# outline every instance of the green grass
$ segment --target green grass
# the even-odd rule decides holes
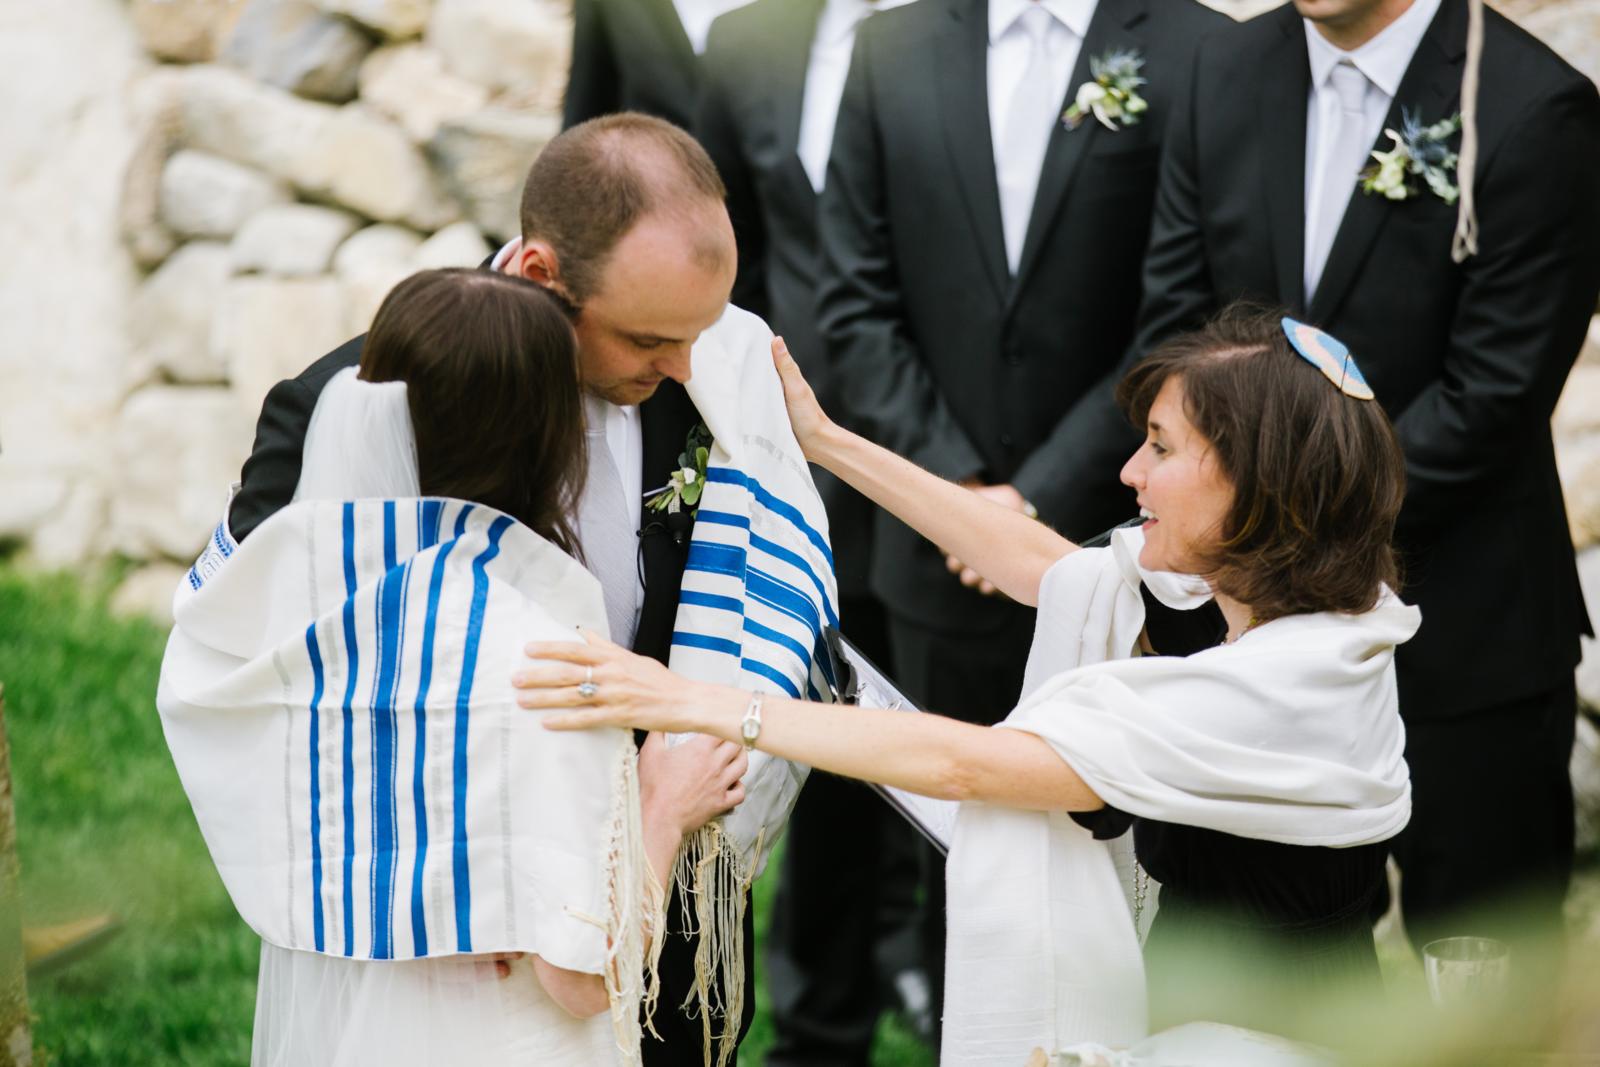
[[[163,741],[153,697],[165,635],[149,623],[111,619],[104,605],[111,574],[84,586],[65,576],[28,576],[0,567],[0,681],[4,681],[23,879],[24,914],[29,925],[46,924],[110,910],[123,919],[124,931],[102,951],[30,986],[36,1045],[48,1063],[64,1065],[127,1064],[233,1065],[248,1063],[258,941],[239,920],[210,861]]]
[[[248,1063],[259,942],[236,914],[213,867],[166,749],[153,700],[165,634],[147,622],[114,619],[105,607],[115,569],[83,582],[63,575],[29,575],[0,562],[0,671],[13,769],[26,922],[36,926],[112,910],[124,922],[121,934],[101,951],[29,986],[39,1061],[57,1067],[165,1065],[233,1067]],[[887,1023],[879,1033],[873,1061],[883,1067],[918,1067],[933,1059],[906,1031]],[[759,1065],[773,1037],[763,991],[760,1015],[740,1054],[741,1064]],[[756,887],[758,926],[772,894],[771,875]]]

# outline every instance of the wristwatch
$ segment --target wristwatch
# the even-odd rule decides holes
[[[754,692],[751,697],[740,726],[740,734],[745,751],[749,751],[755,748],[760,734],[762,723],[761,715],[763,694]]]

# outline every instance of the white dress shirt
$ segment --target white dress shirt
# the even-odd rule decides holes
[[[720,15],[747,4],[753,0],[673,0],[673,4],[694,52],[698,55],[704,52],[711,24]]]
[[[824,184],[838,112],[847,78],[857,29],[861,21],[873,13],[905,5],[913,0],[828,0],[819,17],[811,48],[804,89],[797,153],[814,190],[820,194]]]
[[[1303,20],[1311,74],[1305,145],[1305,245],[1304,279],[1308,301],[1317,286],[1332,242],[1331,234],[1317,234],[1318,222],[1326,214],[1337,222],[1356,188],[1356,174],[1363,169],[1404,75],[1421,40],[1438,9],[1441,0],[1414,0],[1410,8],[1373,38],[1353,51],[1344,52],[1325,39],[1311,20]],[[1333,85],[1333,69],[1343,61],[1357,68],[1367,81],[1363,107],[1365,123],[1360,150],[1349,149],[1350,158],[1332,158],[1340,103]],[[1424,122],[1437,121],[1447,116],[1423,115]]]
[[[1096,5],[1096,0],[990,0],[987,81],[991,133],[1008,263],[1013,274],[1017,271],[1045,153],[1055,122],[1059,122],[1074,67]],[[1050,68],[1043,79],[1023,85],[1032,45],[1023,23],[1024,14],[1038,7],[1052,16],[1049,25]],[[1007,126],[1019,92],[1036,93],[1049,102],[1048,121],[1041,120],[1021,138],[1007,137]]]

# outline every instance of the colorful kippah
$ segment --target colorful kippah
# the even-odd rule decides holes
[[[1325,331],[1284,316],[1281,323],[1286,336],[1297,353],[1318,370],[1347,396],[1360,400],[1374,400],[1374,393],[1357,366],[1347,347]]]

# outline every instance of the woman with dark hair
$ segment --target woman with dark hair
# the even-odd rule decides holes
[[[898,712],[803,704],[688,682],[593,636],[585,646],[534,644],[517,680],[525,707],[565,707],[544,725],[561,730],[603,725],[711,733],[827,770],[961,802],[948,861],[949,965],[943,1063],[1020,1063],[1035,1046],[1053,1052],[1081,1040],[1127,1045],[1147,1024],[1136,928],[1154,906],[1145,872],[1160,884],[1160,905],[1146,943],[1152,1015],[1159,1026],[1185,1018],[1177,947],[1201,943],[1205,983],[1224,986],[1235,972],[1299,993],[1318,993],[1349,976],[1377,977],[1369,910],[1384,880],[1385,844],[1409,819],[1409,785],[1394,683],[1393,649],[1416,632],[1419,613],[1399,601],[1391,536],[1403,493],[1403,461],[1393,431],[1347,351],[1327,334],[1280,316],[1237,309],[1155,351],[1120,383],[1119,402],[1147,439],[1121,472],[1138,497],[1143,525],[1114,532],[1106,548],[1082,549],[1034,521],[933,476],[828,421],[780,343],[774,346],[796,433],[810,460],[828,468],[975,570],[1004,594],[1040,609],[1021,702],[999,729]],[[1132,822],[1138,862],[1125,902],[1112,852],[1096,838],[1117,836]],[[1260,1025],[1247,1003],[1212,1001],[1205,1011]],[[1190,656],[1159,655],[1177,632],[1200,636]]]
[[[180,590],[158,698],[169,744],[214,859],[241,914],[263,939],[252,1062],[258,1065],[502,1063],[597,1064],[638,1062],[640,1010],[650,1000],[663,890],[685,832],[739,802],[746,759],[738,746],[708,738],[670,750],[657,734],[639,752],[623,729],[558,739],[516,711],[507,676],[528,635],[571,642],[576,627],[607,627],[600,584],[581,564],[570,518],[585,476],[585,426],[575,336],[563,306],[542,287],[501,273],[435,269],[406,278],[381,304],[357,367],[340,372],[321,393],[309,427],[296,500],[236,545],[223,526]]]

